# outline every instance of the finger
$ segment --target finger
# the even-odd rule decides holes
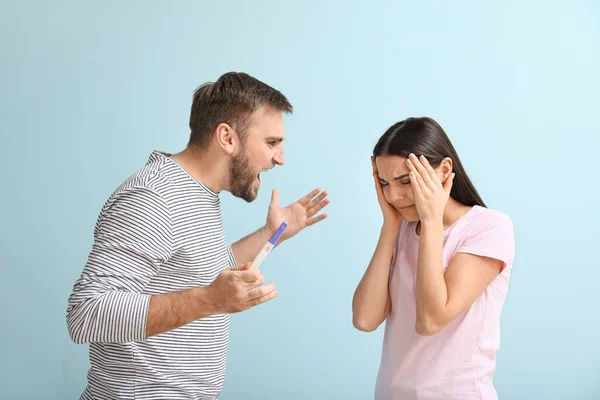
[[[415,193],[416,194],[420,197],[422,197],[423,193],[422,192],[421,185],[424,185],[422,178],[416,173],[412,171],[409,173],[410,177],[411,184]]]
[[[439,177],[438,176],[435,171],[431,166],[429,162],[426,158],[425,156],[421,155],[420,160],[430,177],[435,184],[440,187],[443,187]]]
[[[243,265],[244,269],[234,269],[231,274],[234,279],[240,280],[244,282],[252,282],[258,279],[261,274],[260,269],[256,268],[252,268],[252,262],[249,262]],[[246,269],[246,265],[250,265],[250,267]]]
[[[379,179],[378,172],[377,163],[376,165],[375,157],[373,156],[371,156],[372,168],[372,172],[375,179],[377,180]]]
[[[371,160],[373,172],[376,173],[378,172],[377,166],[376,164],[375,157],[371,156]]]
[[[383,196],[383,189],[381,185],[381,183],[376,175],[374,173],[374,183],[378,197]]]
[[[252,269],[245,271],[240,272],[238,276],[241,281],[248,283],[252,283],[256,282],[261,279],[262,275],[262,274],[258,268],[252,268]]]
[[[324,200],[328,194],[328,192],[327,191],[323,191],[316,197],[311,200],[306,206],[307,209],[309,209]]]
[[[429,174],[425,167],[420,160],[415,154],[411,153],[408,160],[407,164],[412,165],[417,174],[422,178],[423,182],[427,183],[429,179],[430,179]]]
[[[278,206],[279,198],[279,193],[277,189],[273,189],[272,194],[271,202],[270,205],[273,206]]]
[[[417,175],[420,176],[423,182],[423,186],[422,189],[425,189],[425,186],[430,185],[434,185],[434,183],[431,179],[426,169],[415,155],[411,153],[407,161],[407,165],[410,167],[412,165]]]
[[[256,280],[247,282],[248,286],[247,284],[248,289],[246,290],[251,290],[255,288],[259,287],[263,284],[265,280],[264,275],[260,274]]]
[[[420,175],[414,164],[410,159],[407,159],[406,163],[409,169],[409,174],[411,177],[411,183],[414,179],[416,182],[416,176],[420,176]],[[414,173],[415,178],[413,179],[412,176]]]
[[[376,164],[375,159],[372,155],[371,157],[373,170],[373,176],[377,193],[383,195],[383,188],[380,181]]]
[[[383,188],[380,181],[379,180],[378,176],[375,174],[373,175],[374,179],[374,182],[378,195],[381,194],[383,194]]]
[[[320,191],[321,193],[321,189],[318,188],[311,191],[311,192],[302,198],[298,200],[298,204],[299,203],[303,206],[304,206],[310,202]]]
[[[253,307],[260,304],[267,302],[273,299],[278,296],[278,291],[274,290],[273,291],[269,293],[262,297],[253,299],[249,301],[247,303],[249,307]]]
[[[267,285],[248,290],[247,295],[250,301],[254,299],[262,297],[273,291],[275,287],[275,284],[276,283],[272,282]]]
[[[329,199],[326,199],[312,207],[307,210],[307,218],[311,218],[331,202],[330,201]]]
[[[382,201],[382,199],[385,199],[385,196],[383,192],[383,187],[380,182],[378,177],[374,174],[374,182],[376,190],[376,196],[377,194],[378,201]]]
[[[308,219],[306,223],[306,227],[311,226],[327,218],[329,216],[326,214],[321,214],[321,215]]]

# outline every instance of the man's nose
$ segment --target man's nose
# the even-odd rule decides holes
[[[284,152],[282,148],[275,152],[275,154],[272,159],[274,163],[278,165],[283,166],[285,161],[284,158]]]

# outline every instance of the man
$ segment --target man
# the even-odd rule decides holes
[[[145,166],[130,177],[111,195],[101,211],[94,232],[94,244],[81,277],[76,282],[69,300],[67,319],[70,334],[75,343],[90,343],[91,369],[82,399],[217,399],[224,382],[229,324],[229,315],[269,301],[278,294],[273,284],[263,285],[265,279],[258,268],[251,268],[251,260],[283,221],[289,224],[279,242],[288,239],[306,227],[326,218],[326,214],[316,215],[329,202],[326,192],[317,189],[285,208],[278,206],[278,193],[274,189],[264,227],[230,246],[226,245],[220,212],[219,193],[226,190],[248,202],[256,198],[261,182],[261,173],[284,163],[283,142],[285,135],[282,113],[292,113],[292,106],[279,91],[244,73],[226,73],[215,82],[203,85],[195,91],[190,118],[191,140],[183,151],[174,155],[154,151]]]

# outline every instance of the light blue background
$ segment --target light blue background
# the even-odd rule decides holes
[[[186,144],[191,96],[197,86],[230,70],[245,71],[281,90],[295,106],[295,114],[287,118],[286,165],[266,175],[258,200],[249,205],[227,194],[222,197],[227,236],[232,242],[263,224],[272,187],[280,190],[282,203],[288,204],[318,185],[331,191],[330,218],[277,248],[262,268],[268,279],[275,281],[281,295],[271,303],[233,317],[227,375],[222,399],[371,399],[380,358],[382,329],[369,334],[356,331],[351,325],[351,298],[377,242],[381,218],[373,187],[369,155],[376,140],[390,124],[410,116],[432,116],[446,129],[485,202],[509,215],[515,224],[517,253],[510,291],[502,318],[502,340],[495,380],[501,399],[599,399],[600,325],[598,317],[598,187],[600,34],[598,1],[561,2],[406,2],[298,1],[294,2],[166,1],[43,2],[2,0],[0,15],[0,114],[2,183],[0,237],[1,280],[0,398],[7,399],[77,399],[86,384],[87,347],[70,343],[65,324],[66,301],[91,249],[93,225],[103,202],[116,186],[145,162],[151,150],[178,151]]]

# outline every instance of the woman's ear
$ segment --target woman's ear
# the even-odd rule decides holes
[[[449,178],[453,171],[453,163],[451,158],[447,157],[443,159],[438,168],[441,174],[440,178],[443,184]]]

